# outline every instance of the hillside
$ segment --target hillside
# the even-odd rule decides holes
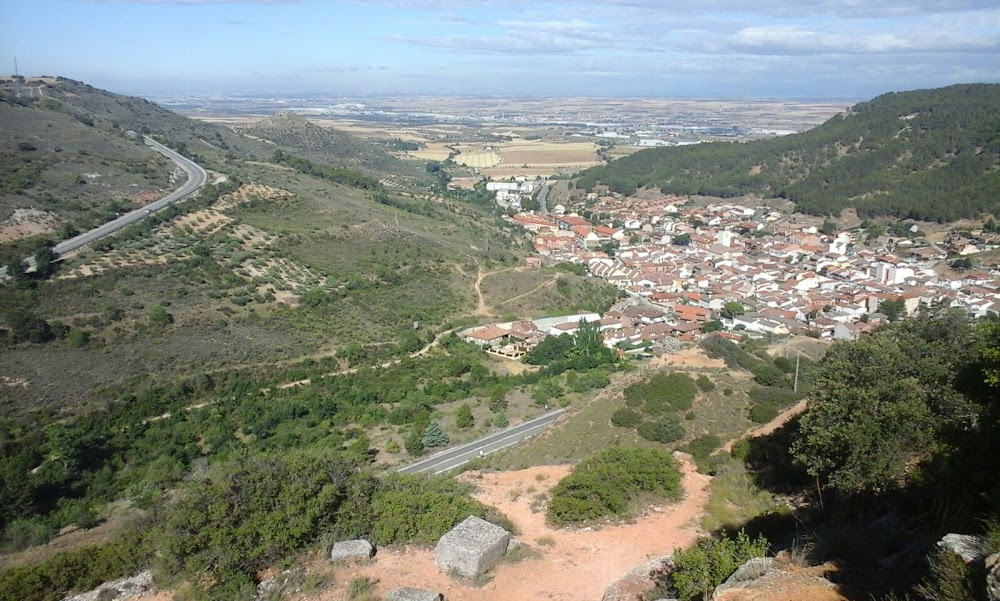
[[[864,103],[810,131],[779,138],[742,144],[714,143],[643,151],[582,173],[577,186],[589,190],[597,183],[608,184],[613,191],[629,193],[642,186],[658,187],[666,193],[693,194],[726,197],[754,194],[764,197],[782,197],[796,202],[800,212],[817,215],[835,215],[852,206],[864,217],[890,216],[943,222],[997,212],[1000,192],[1000,84],[974,84],[886,94]]]
[[[190,119],[141,98],[119,95],[65,78],[28,78],[22,83],[0,80],[0,119],[5,125],[0,134],[0,249],[26,254],[39,239],[60,240],[74,230],[84,231],[115,217],[120,211],[129,210],[156,199],[177,186],[177,178],[183,177],[170,162],[144,145],[140,135],[147,134],[192,157],[207,168],[242,178],[253,178],[259,162],[272,159],[276,150],[307,158],[317,164],[356,170],[377,179],[390,176],[402,183],[421,184],[427,177],[422,170],[403,163],[376,146],[346,133],[318,127],[295,115],[281,115],[242,127],[238,132],[223,126]]]
[[[173,164],[142,143],[141,134],[151,134],[176,149],[208,160],[206,167],[216,166],[228,156],[263,157],[270,151],[264,144],[244,139],[223,128],[191,120],[140,98],[118,95],[64,78],[27,79],[21,86],[8,80],[0,83],[0,119],[4,124],[0,137],[0,245],[9,250],[19,249],[22,254],[39,238],[62,239],[75,230],[84,231],[115,217],[120,212],[141,206],[176,188],[184,173],[176,172]]]
[[[246,137],[263,140],[285,148],[295,149],[304,157],[310,160],[359,170],[367,174],[381,177],[385,175],[419,175],[413,166],[388,154],[384,149],[343,131],[319,126],[294,113],[284,112],[262,120],[234,127],[234,131]]]

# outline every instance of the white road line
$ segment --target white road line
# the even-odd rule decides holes
[[[512,438],[516,439],[511,442],[488,451],[484,451],[482,456],[492,453],[517,443],[534,435],[540,430],[545,429],[551,425],[551,422],[547,422],[504,437],[492,442],[484,446],[491,446]],[[458,464],[433,473],[438,474],[453,469],[477,457],[474,455]],[[439,462],[428,465],[426,469],[430,469],[453,460],[458,459],[462,456],[445,459]],[[426,470],[422,469],[415,473],[419,473]]]

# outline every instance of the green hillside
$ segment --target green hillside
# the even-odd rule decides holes
[[[627,193],[644,186],[658,187],[665,193],[694,194],[728,197],[750,194],[791,199],[802,213],[832,216],[852,206],[864,217],[888,216],[945,222],[997,212],[1000,195],[1000,84],[972,84],[888,94],[858,105],[813,130],[775,139],[739,144],[717,142],[678,148],[662,148],[643,151],[582,173],[577,186],[590,190],[598,183],[607,184],[612,190]]]

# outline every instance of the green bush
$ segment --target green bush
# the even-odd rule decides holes
[[[360,524],[356,522],[353,531],[344,534],[369,536],[373,543],[380,545],[406,542],[433,544],[459,522],[471,515],[488,518],[487,508],[469,497],[470,488],[449,478],[394,474],[383,479],[372,497],[368,508],[345,506],[340,514],[345,522],[356,520],[355,514],[364,515]]]
[[[678,499],[682,493],[680,471],[674,458],[667,451],[629,447],[617,447],[600,452],[577,465],[570,474],[561,480],[552,490],[547,516],[553,524],[571,524],[611,517],[627,518],[632,504],[641,494],[649,494],[672,500]]]
[[[456,426],[461,429],[467,429],[474,426],[475,422],[470,406],[468,404],[464,404],[459,406],[455,413]]]
[[[647,421],[638,425],[637,430],[638,434],[646,440],[667,444],[682,439],[685,434],[684,428],[674,416],[666,416],[654,421]]]
[[[769,545],[767,540],[762,537],[752,540],[744,531],[740,531],[735,538],[704,539],[692,548],[678,550],[673,554],[674,571],[667,575],[665,585],[670,590],[674,590],[679,601],[689,601],[707,599],[718,585],[725,581],[740,565],[753,558],[765,556]]]
[[[668,374],[657,374],[643,381],[628,386],[624,392],[627,404],[634,407],[643,406],[645,412],[654,415],[669,411],[685,411],[691,408],[697,392],[696,381],[686,374],[676,372]]]
[[[214,580],[214,587],[226,588],[242,583],[243,577],[254,579],[259,572],[291,554],[316,538],[321,530],[330,526],[331,520],[347,497],[350,481],[357,467],[342,458],[300,452],[275,455],[239,456],[231,462],[217,466],[203,478],[192,481],[165,508],[154,533],[159,573],[179,577],[201,574]]]
[[[783,384],[787,384],[787,379],[785,373],[773,364],[761,363],[753,368],[752,371],[756,382],[764,386],[774,386]]]
[[[627,407],[625,408],[620,408],[613,413],[611,417],[611,423],[616,426],[626,428],[631,428],[636,426],[642,422],[642,416],[636,411]]]
[[[768,404],[754,404],[749,408],[748,418],[753,422],[759,424],[765,424],[776,418],[780,412],[774,405]]]
[[[715,389],[716,387],[715,383],[708,377],[704,375],[700,375],[696,381],[697,387],[703,392],[709,392]]]
[[[11,568],[0,572],[0,600],[58,601],[71,591],[81,592],[93,589],[104,582],[135,574],[151,559],[148,549],[134,533],[130,531],[125,535],[110,543],[99,545],[91,545],[60,553],[40,563]]]

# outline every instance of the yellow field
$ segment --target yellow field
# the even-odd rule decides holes
[[[424,148],[416,151],[411,151],[406,154],[406,158],[410,158],[429,161],[443,161],[447,159],[452,151],[448,144],[441,143],[427,143]]]
[[[460,152],[453,160],[458,164],[479,169],[490,168],[499,165],[503,162],[503,158],[495,151],[487,151],[481,147],[477,146],[454,146]]]
[[[537,141],[517,141],[503,144],[500,149],[505,164],[527,165],[531,167],[547,167],[551,168],[592,166],[602,163],[596,153],[598,147],[590,142],[571,142],[565,143]]]

